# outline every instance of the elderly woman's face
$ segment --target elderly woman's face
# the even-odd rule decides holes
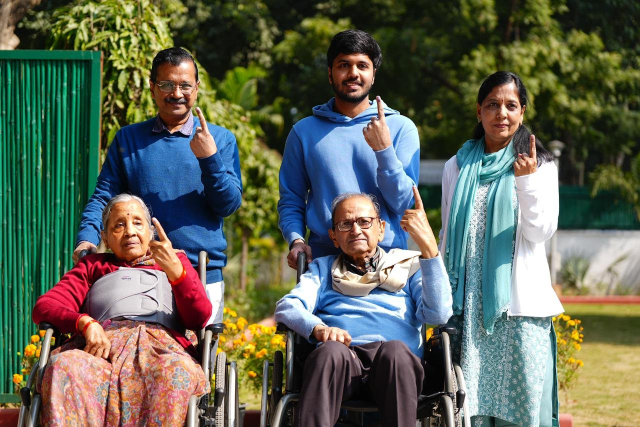
[[[515,82],[495,87],[482,102],[482,104],[477,104],[477,117],[481,119],[482,125],[485,131],[485,141],[487,148],[492,148],[499,149],[506,146],[522,123],[524,113],[526,106],[522,107],[519,100],[519,96]]]
[[[145,255],[149,247],[149,242],[152,237],[152,231],[147,221],[144,209],[134,200],[118,203],[113,208],[103,232],[103,239],[106,243],[108,248],[119,258],[126,261],[132,261],[141,256]]]

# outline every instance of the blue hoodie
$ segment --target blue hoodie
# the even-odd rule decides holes
[[[334,198],[346,192],[362,192],[375,195],[380,203],[381,216],[387,223],[384,239],[379,245],[384,249],[407,248],[407,235],[400,227],[400,220],[405,210],[413,205],[412,186],[418,182],[420,144],[417,129],[412,121],[395,110],[384,107],[386,121],[390,131],[393,146],[375,153],[365,141],[362,130],[373,117],[377,117],[377,103],[372,101],[370,107],[353,119],[334,111],[334,98],[327,103],[313,108],[313,116],[305,118],[294,125],[287,139],[280,174],[279,226],[286,240],[290,245],[294,240],[306,237],[306,227],[310,230],[308,243],[311,247],[313,258],[339,253],[328,236],[328,231],[331,226],[331,204]]]

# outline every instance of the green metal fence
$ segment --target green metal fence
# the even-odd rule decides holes
[[[37,297],[48,290],[71,265],[71,257],[81,212],[93,190],[98,172],[101,96],[101,53],[72,51],[0,51],[0,270],[1,292],[0,333],[0,400],[8,401],[13,390],[12,375],[21,371],[19,352],[23,350],[35,328],[31,320],[31,310]]]
[[[589,189],[585,187],[565,186],[560,186],[559,191],[560,204],[558,229],[591,229],[640,230],[640,223],[631,205],[619,199],[615,194],[608,192],[602,192],[592,199]],[[421,195],[426,209],[436,209],[441,206],[441,186],[420,186]]]

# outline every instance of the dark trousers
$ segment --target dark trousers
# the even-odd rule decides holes
[[[305,363],[301,396],[296,413],[295,426],[316,426],[329,427],[335,425],[338,419],[342,400],[359,399],[373,400],[379,409],[383,426],[415,426],[418,397],[423,387],[424,371],[422,361],[401,341],[378,342],[357,346],[347,347],[343,344],[330,341],[322,344],[310,354]]]

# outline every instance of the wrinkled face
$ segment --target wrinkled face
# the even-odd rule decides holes
[[[522,123],[524,114],[526,107],[521,106],[519,99],[519,95],[515,83],[511,83],[495,87],[483,101],[481,105],[477,103],[477,117],[481,119],[482,125],[485,131],[485,140],[488,145],[499,146],[501,147],[506,146]]]
[[[350,231],[339,231],[337,227],[329,230],[329,234],[335,246],[340,248],[345,254],[355,259],[372,256],[375,254],[378,243],[382,241],[384,237],[385,222],[379,219],[374,219],[371,227],[367,229],[363,229],[355,222],[358,218],[367,217],[377,217],[376,210],[369,199],[362,197],[354,197],[346,200],[337,207],[334,220],[336,224],[346,220],[354,222]]]
[[[156,82],[150,81],[150,87],[155,101],[158,107],[160,116],[163,121],[170,123],[185,118],[189,113],[197,98],[198,84],[196,81],[194,64],[190,61],[184,61],[176,66],[166,63],[159,66],[157,71]],[[161,90],[160,86],[170,82],[174,87],[173,91],[168,93]],[[193,88],[190,94],[185,94],[180,88],[181,85],[189,85]]]
[[[132,261],[146,253],[149,247],[149,242],[153,236],[153,231],[147,221],[144,209],[140,205],[137,201],[133,200],[125,202],[118,203],[114,206],[102,233],[102,237],[108,248],[120,259],[127,261]]]
[[[329,80],[337,97],[343,101],[357,104],[367,98],[375,79],[375,69],[372,62],[366,54],[353,53],[351,54],[339,54],[335,59],[332,67],[328,69]]]

